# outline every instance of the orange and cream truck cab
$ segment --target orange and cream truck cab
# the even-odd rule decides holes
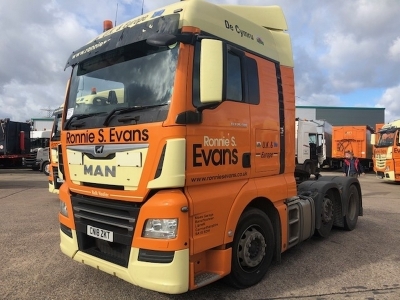
[[[371,142],[374,146],[374,152],[373,156],[374,160],[374,170],[376,173],[377,177],[389,181],[400,181],[400,137],[399,133],[400,127],[400,120],[397,120],[383,125],[377,133],[373,135]]]
[[[198,0],[179,2],[150,12],[107,30],[71,55],[66,65],[72,69],[64,108],[58,164],[65,182],[59,189],[61,251],[71,258],[139,286],[164,293],[176,294],[195,289],[224,277],[233,287],[242,288],[252,286],[263,279],[273,258],[280,259],[281,253],[314,235],[328,236],[333,225],[353,231],[362,212],[361,190],[358,179],[328,176],[302,182],[295,174],[295,100],[292,50],[285,17],[278,6],[253,6],[217,5]],[[92,87],[103,98],[94,99]]]

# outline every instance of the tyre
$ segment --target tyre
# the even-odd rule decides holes
[[[324,238],[328,237],[333,226],[334,220],[333,211],[334,213],[334,201],[333,196],[334,195],[326,193],[324,197],[322,202],[321,211],[321,221],[320,228],[315,230],[316,235]]]
[[[265,275],[272,260],[275,246],[274,231],[270,220],[266,214],[258,209],[252,208],[244,211],[240,218],[234,236],[232,252],[231,273],[226,277],[226,281],[231,285],[239,289],[246,288],[256,284],[262,280]]]
[[[305,166],[304,170],[310,175],[312,174],[312,168],[310,163],[307,163]]]
[[[49,176],[50,169],[49,169],[50,167],[49,162],[44,162],[42,167],[43,173],[47,176]]]
[[[354,184],[350,186],[347,197],[347,204],[346,213],[344,217],[344,228],[349,231],[353,230],[356,226],[358,219],[360,208],[360,201],[359,197],[358,190]]]

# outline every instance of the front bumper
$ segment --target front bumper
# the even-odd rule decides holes
[[[171,263],[151,263],[138,260],[140,248],[131,247],[128,266],[124,267],[101,259],[78,250],[76,230],[71,230],[72,239],[60,229],[61,242],[60,247],[62,252],[75,260],[120,278],[135,285],[148,289],[164,293],[173,294],[179,294],[188,291],[189,287],[189,249],[174,251],[174,257]]]

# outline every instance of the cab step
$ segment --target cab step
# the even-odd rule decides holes
[[[219,280],[222,276],[216,273],[209,272],[206,272],[195,275],[195,285],[198,287],[204,286],[212,282]]]

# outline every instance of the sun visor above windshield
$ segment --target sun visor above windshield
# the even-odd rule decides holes
[[[179,25],[179,14],[172,14],[149,20],[149,21],[138,24],[132,27],[126,27],[123,29],[94,40],[84,46],[71,54],[66,64],[65,69],[70,66],[77,64],[89,58],[129,44],[144,40],[156,33],[164,33],[177,34]]]

